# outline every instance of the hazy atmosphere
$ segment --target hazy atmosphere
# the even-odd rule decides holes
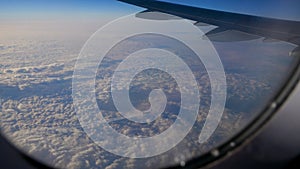
[[[49,1],[27,0],[0,1],[0,129],[8,139],[23,151],[48,165],[60,168],[96,168],[116,169],[121,167],[130,168],[142,168],[165,167],[184,163],[186,161],[199,156],[230,139],[249,123],[262,111],[282,85],[282,81],[287,78],[296,59],[288,55],[296,46],[288,43],[277,41],[268,41],[263,38],[239,42],[211,42],[219,55],[225,71],[227,83],[227,95],[225,109],[220,123],[217,129],[207,142],[202,144],[197,141],[207,115],[211,101],[211,86],[208,75],[202,62],[194,59],[194,54],[180,43],[173,40],[155,35],[139,36],[130,38],[114,47],[99,66],[96,76],[95,95],[97,99],[97,104],[102,106],[101,112],[107,120],[111,118],[116,119],[108,123],[118,132],[129,137],[147,137],[160,134],[173,124],[179,112],[181,99],[176,81],[166,72],[151,69],[138,73],[130,84],[130,98],[134,107],[140,110],[147,110],[149,106],[149,94],[153,89],[162,88],[168,98],[168,102],[164,113],[156,120],[149,124],[138,124],[123,118],[113,105],[110,85],[115,69],[129,53],[140,49],[151,48],[158,48],[172,51],[181,57],[193,71],[201,97],[199,111],[196,122],[186,137],[176,147],[165,153],[154,157],[142,159],[132,159],[118,156],[108,152],[96,144],[85,132],[80,124],[74,108],[72,94],[72,80],[76,61],[84,45],[91,35],[103,26],[112,21],[123,16],[143,11],[143,9],[116,1],[109,0],[91,1],[70,0],[62,1],[57,0]],[[275,13],[277,7],[286,7],[279,4],[268,10],[264,10],[269,2],[251,1],[233,1],[219,2],[205,0],[201,1],[167,0],[173,2],[201,7],[238,12],[242,11],[263,16],[291,19],[300,19],[293,16],[299,16],[299,9],[292,9],[286,12],[279,11]],[[215,28],[215,26],[200,26],[199,28],[205,33]],[[111,31],[111,39],[118,33]],[[179,76],[186,76],[183,72],[178,71]],[[127,74],[132,68],[128,69],[122,73]],[[117,93],[125,89],[118,87]],[[231,4],[239,3],[231,9]],[[121,29],[127,29],[126,23]],[[188,32],[179,32],[191,36]],[[93,82],[87,81],[82,86]],[[169,31],[177,32],[176,28]]]

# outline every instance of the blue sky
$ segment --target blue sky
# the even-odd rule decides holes
[[[105,14],[116,15],[134,13],[143,9],[121,3],[114,0],[0,0],[0,17],[4,18],[17,17],[24,17],[28,16],[33,17],[60,16],[66,16],[73,17],[71,16],[91,14],[98,15]],[[273,17],[288,18],[300,20],[300,1],[296,0],[162,0],[166,1],[201,7],[205,7],[213,9],[247,13]]]
[[[133,13],[137,11],[141,10],[141,8],[134,7],[129,5],[118,2],[114,0],[4,0],[0,0],[0,17],[5,18],[5,17],[9,18],[28,17],[36,18],[49,17],[69,17],[92,14],[93,15],[98,15],[105,14],[116,15]]]

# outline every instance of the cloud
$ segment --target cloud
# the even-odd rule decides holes
[[[231,72],[227,72],[228,94],[228,103],[221,122],[217,130],[207,143],[200,145],[198,141],[198,137],[205,121],[209,108],[210,100],[210,85],[208,76],[202,70],[196,73],[201,95],[201,104],[197,120],[191,131],[183,141],[170,151],[159,156],[147,159],[130,159],[117,156],[106,151],[93,142],[84,131],[77,118],[72,99],[72,80],[73,70],[77,55],[77,49],[69,51],[63,47],[64,45],[56,41],[15,41],[2,45],[0,72],[0,123],[2,131],[10,141],[35,158],[58,168],[89,168],[93,169],[102,168],[112,169],[121,168],[140,168],[167,167],[203,154],[215,146],[227,140],[235,134],[255,116],[262,100],[266,100],[273,92],[271,85],[253,78],[249,78],[246,74]],[[111,124],[118,132],[132,136],[140,133],[150,136],[156,135],[164,131],[171,125],[176,117],[172,109],[166,117],[153,122],[150,127],[139,124],[131,124],[113,109],[110,92],[110,76],[116,65],[108,65],[99,72],[104,74],[97,79],[96,91],[97,99],[108,108],[104,113],[108,114],[107,118],[117,118]],[[151,83],[151,77],[140,75],[132,84],[135,89],[134,94],[140,94],[144,91],[157,87],[165,88],[170,97],[177,97],[175,83],[168,83],[169,78],[165,75],[155,79],[160,83]],[[118,140],[104,140],[104,143],[115,143],[115,149],[133,151],[132,147],[118,147]],[[174,99],[168,104],[176,110],[180,107],[178,100]],[[116,57],[111,57],[109,62],[115,63],[122,56],[117,53]],[[139,46],[146,46],[151,42],[143,43],[140,39]],[[82,85],[83,86],[92,82],[86,81]],[[3,46],[14,46],[9,48],[3,48]],[[256,107],[252,111],[249,107]],[[100,134],[94,129],[95,134]],[[130,42],[135,44],[138,42]],[[136,95],[138,99],[140,95]],[[121,50],[126,51],[126,48]]]

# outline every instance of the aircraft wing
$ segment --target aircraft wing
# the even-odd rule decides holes
[[[254,39],[258,37],[265,37],[265,40],[268,41],[278,40],[288,42],[300,46],[300,22],[298,21],[285,20],[263,17],[242,14],[220,11],[177,4],[166,2],[159,1],[155,0],[119,0],[119,1],[145,8],[148,10],[143,12],[151,12],[151,11],[164,13],[191,20],[196,21],[196,25],[201,25],[206,24],[218,26],[219,27],[207,33],[207,37],[211,39],[215,38],[221,40],[215,37],[223,37],[224,42],[224,33],[228,38],[229,42],[231,37],[233,42],[235,40],[237,41],[245,39],[245,40]]]

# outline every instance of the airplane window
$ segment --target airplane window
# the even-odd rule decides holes
[[[150,0],[133,1],[129,0],[113,1],[109,0],[97,1],[25,1],[18,0],[4,2],[0,0],[0,129],[5,138],[22,152],[41,163],[54,168],[89,169],[105,168],[109,169],[128,168],[165,168],[177,166],[185,167],[196,160],[200,164],[213,160],[243,143],[244,139],[250,137],[275,111],[288,93],[296,70],[299,66],[300,23],[299,2],[290,4],[282,1],[273,5],[254,1],[247,5],[247,11],[242,14],[236,9],[244,9],[244,4],[231,1],[226,2],[208,1],[167,1],[161,2]],[[200,13],[205,9],[207,16]],[[257,10],[258,5],[263,11]],[[174,4],[179,4],[175,9]]]

